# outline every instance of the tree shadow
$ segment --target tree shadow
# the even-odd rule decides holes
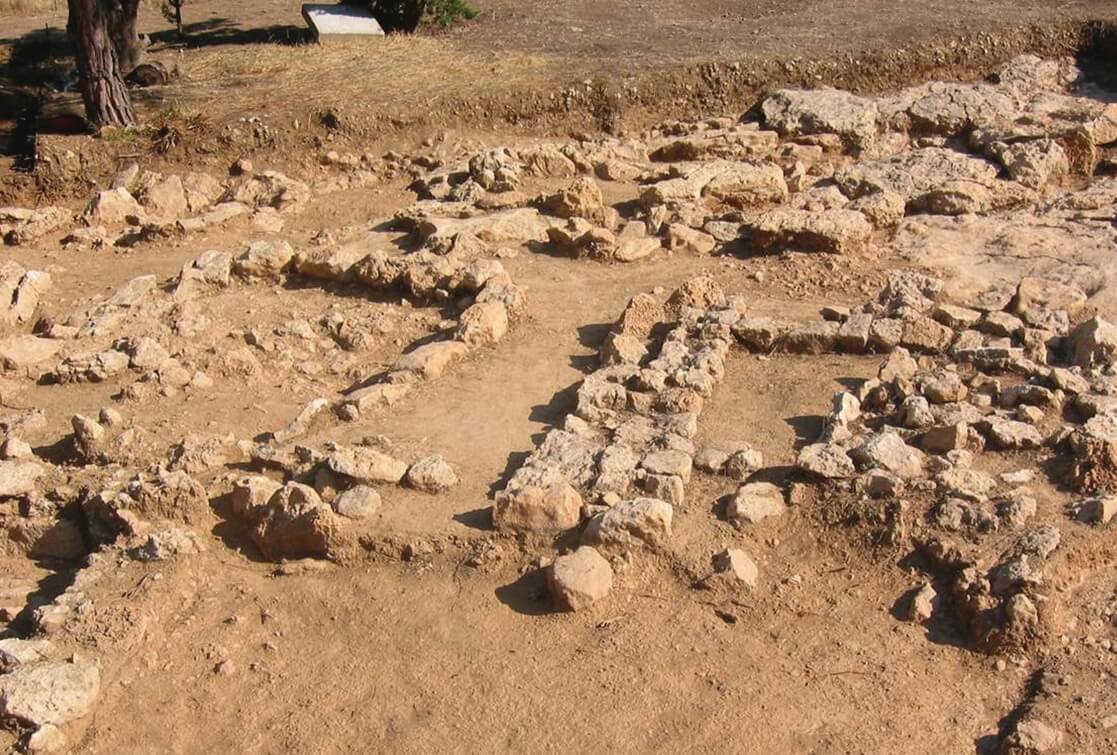
[[[505,488],[512,477],[515,473],[523,464],[530,455],[531,451],[517,451],[509,453],[505,467],[497,479],[492,482],[489,487],[488,493],[489,499],[493,498],[496,494]],[[533,436],[533,442],[537,442],[535,436]]]
[[[150,35],[153,44],[168,46],[184,46],[194,48],[228,45],[276,44],[293,46],[313,43],[312,31],[306,27],[279,24],[264,27],[244,28],[227,18],[213,18],[199,22],[184,24],[182,36],[174,29],[157,31]]]
[[[219,538],[226,547],[238,553],[250,561],[260,563],[267,563],[268,561],[248,536],[244,527],[232,511],[231,504],[231,492],[211,499],[210,504],[212,509],[221,520],[212,528],[212,534]]]
[[[783,486],[799,473],[798,467],[788,465],[774,465],[764,467],[755,472],[747,478],[746,483],[763,482],[774,484],[778,486]]]
[[[534,405],[529,412],[529,420],[553,427],[561,426],[566,416],[574,411],[577,403],[577,393],[580,382],[557,391],[547,403]]]
[[[53,570],[36,583],[36,589],[27,595],[27,603],[12,619],[5,630],[0,633],[0,638],[26,636],[35,630],[34,614],[37,609],[51,603],[68,589],[74,582],[79,571],[84,563],[84,559],[76,565],[69,565],[63,568],[58,568],[59,561],[39,559],[35,561],[37,566]]]
[[[483,531],[492,531],[494,527],[491,507],[484,507],[454,514],[452,520],[472,529]]]
[[[510,584],[497,588],[494,592],[499,601],[519,614],[530,616],[536,616],[554,613],[546,583],[546,574],[544,569],[536,569],[526,573]]]
[[[1042,691],[1044,669],[1040,668],[1036,670],[1028,677],[1023,694],[1017,705],[998,721],[998,733],[983,735],[974,740],[975,752],[979,755],[991,755],[1000,752],[1001,743],[1015,731],[1018,725],[1028,714],[1036,698]]]
[[[824,430],[824,418],[820,415],[801,415],[786,419],[785,422],[795,431],[796,438],[792,448],[799,450],[816,442]]]
[[[849,377],[841,377],[836,379],[836,381],[847,392],[855,393],[867,382],[865,378]]]

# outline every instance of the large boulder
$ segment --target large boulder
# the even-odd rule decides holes
[[[13,718],[35,727],[65,723],[82,717],[90,711],[100,692],[100,672],[95,664],[84,661],[68,662],[49,662],[22,667],[11,673],[0,676],[0,717]]]
[[[790,249],[799,251],[850,254],[861,252],[867,248],[874,228],[862,213],[852,210],[836,209],[814,212],[803,210],[781,208],[766,212],[744,224],[743,231],[752,242],[762,249],[775,252]]]
[[[35,490],[36,481],[45,474],[45,468],[37,462],[12,459],[0,461],[0,499],[25,495]]]
[[[878,135],[878,108],[875,101],[857,96],[845,91],[833,89],[812,90],[780,90],[765,98],[761,105],[761,112],[765,125],[776,130],[783,136],[798,136],[828,134],[838,134],[848,146],[859,149],[871,146]]]
[[[1073,353],[1073,363],[1085,369],[1096,367],[1105,367],[1113,363],[1117,357],[1117,326],[1099,317],[1094,317],[1078,326],[1071,335],[1071,341]]]

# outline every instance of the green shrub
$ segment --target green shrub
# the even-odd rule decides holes
[[[478,11],[465,0],[427,0],[423,22],[429,24],[447,28],[460,19],[471,20],[477,17]]]
[[[370,9],[386,32],[413,32],[422,24],[436,25],[445,28],[450,26],[459,19],[474,19],[478,12],[465,0],[368,0]]]

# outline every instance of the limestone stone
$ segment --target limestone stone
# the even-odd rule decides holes
[[[689,482],[692,466],[692,460],[690,456],[682,451],[672,450],[661,450],[652,452],[645,456],[641,464],[643,468],[651,474],[668,475],[674,475],[680,477],[684,483]]]
[[[1117,358],[1117,326],[1099,317],[1094,317],[1078,326],[1071,335],[1071,340],[1074,364],[1086,370],[1096,366],[1102,367],[1112,364]]]
[[[441,455],[431,455],[417,461],[407,470],[406,481],[410,486],[423,491],[433,493],[439,493],[458,485],[458,479],[457,474]]]
[[[429,380],[441,376],[450,365],[465,355],[469,350],[469,346],[459,341],[437,341],[419,346],[414,350],[405,354],[398,359],[393,369],[397,371],[408,371]]]
[[[863,466],[883,469],[892,473],[904,480],[910,480],[923,476],[925,459],[923,453],[908,445],[896,432],[884,431],[873,436],[862,445],[852,450],[850,454],[853,459]]]
[[[663,500],[648,498],[636,498],[623,501],[606,511],[593,517],[587,526],[583,536],[585,543],[607,547],[628,548],[638,546],[658,547],[664,545],[671,532],[673,507]]]
[[[25,495],[34,491],[36,487],[36,481],[46,473],[46,469],[39,463],[32,461],[13,460],[0,460],[0,499],[5,498]]]
[[[473,304],[461,316],[455,337],[464,343],[470,345],[493,345],[502,339],[508,329],[508,317],[506,308],[500,302],[494,301]]]
[[[781,208],[766,212],[744,224],[743,231],[752,242],[762,249],[770,251],[792,250],[841,254],[856,254],[866,250],[872,236],[872,226],[862,213],[851,210],[839,209],[816,212]]]
[[[1018,450],[1040,448],[1043,444],[1043,437],[1037,429],[1029,424],[996,416],[990,416],[979,422],[978,427],[986,437],[992,447],[1002,450]]]
[[[641,338],[647,338],[654,326],[663,320],[665,316],[663,307],[655,297],[646,293],[640,293],[630,299],[614,327],[614,331],[620,334]]]
[[[501,530],[547,533],[564,531],[577,526],[580,520],[583,501],[581,496],[569,483],[557,482],[547,487],[526,487],[513,491],[503,491],[496,496],[493,512],[494,525]]]
[[[331,540],[337,528],[334,512],[324,503],[312,487],[290,481],[274,494],[266,505],[249,510],[247,516],[250,527],[250,536],[266,558],[273,561],[311,557],[325,557],[328,553]]]
[[[796,462],[797,467],[815,476],[825,479],[839,479],[853,477],[856,471],[854,464],[843,446],[831,443],[817,443],[806,446],[800,450]]]
[[[786,508],[782,491],[776,486],[770,483],[759,482],[742,485],[728,503],[726,515],[730,521],[746,524],[755,524],[769,517],[782,515]]]
[[[0,640],[0,673],[8,673],[21,666],[31,665],[48,660],[55,654],[54,645],[49,640],[41,639],[24,639],[9,637]]]
[[[95,195],[85,210],[85,216],[90,225],[116,225],[133,221],[142,222],[145,216],[144,209],[126,189],[121,188],[100,191]]]
[[[1078,517],[1084,522],[1092,524],[1108,524],[1117,512],[1117,496],[1104,495],[1088,498],[1078,503],[1076,507]]]
[[[342,40],[384,37],[384,31],[374,15],[367,9],[358,6],[326,4],[303,4],[302,14],[316,42],[322,43],[337,40]]]
[[[337,447],[326,456],[325,464],[332,472],[365,484],[388,483],[399,483],[407,473],[408,465],[376,449],[365,447]]]
[[[82,717],[90,711],[100,692],[100,671],[94,663],[79,660],[74,662],[49,662],[22,667],[11,673],[0,676],[0,716],[17,719],[35,727],[62,724]]]
[[[969,426],[965,421],[952,424],[933,427],[922,436],[921,445],[927,451],[938,454],[944,454],[950,451],[964,448],[968,442],[969,434]]]
[[[146,187],[141,198],[141,203],[150,218],[157,221],[168,221],[177,219],[185,215],[188,209],[188,203],[182,179],[176,175],[169,175]]]
[[[277,491],[281,488],[282,484],[262,475],[251,475],[239,479],[234,482],[232,491],[230,495],[230,505],[233,513],[242,516],[251,510],[266,504]]]
[[[707,233],[689,227],[679,223],[669,224],[666,235],[668,248],[674,250],[680,250],[699,255],[707,255],[713,252],[717,245],[716,239]]]
[[[872,99],[864,98],[836,89],[819,89],[815,90],[780,90],[765,98],[761,105],[761,112],[766,126],[774,129],[784,136],[797,136],[823,134],[837,134],[850,147],[858,149],[868,148],[875,142],[878,134],[878,106]]]
[[[295,252],[289,243],[283,240],[274,242],[268,241],[257,241],[250,244],[247,250],[237,257],[233,264],[234,271],[239,275],[246,278],[253,278],[276,279],[288,268],[295,256]]]
[[[712,560],[715,573],[726,576],[734,581],[751,589],[756,589],[759,573],[758,567],[751,557],[744,551],[740,549],[726,549],[714,555]]]
[[[62,345],[59,341],[32,335],[16,335],[0,339],[0,366],[6,369],[22,369],[46,362],[54,357],[59,351]]]
[[[591,546],[581,546],[572,553],[557,557],[547,572],[548,583],[555,606],[561,610],[576,611],[584,610],[606,597],[612,588],[613,578],[612,568],[607,560]]]
[[[373,517],[381,511],[382,501],[380,495],[375,489],[364,485],[357,485],[338,494],[331,503],[337,514],[348,519],[361,520]]]

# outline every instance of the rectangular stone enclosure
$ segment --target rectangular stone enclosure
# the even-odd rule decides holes
[[[367,38],[384,36],[384,31],[374,16],[367,9],[355,6],[342,4],[331,5],[327,4],[304,4],[302,8],[302,13],[317,43],[330,40]]]

